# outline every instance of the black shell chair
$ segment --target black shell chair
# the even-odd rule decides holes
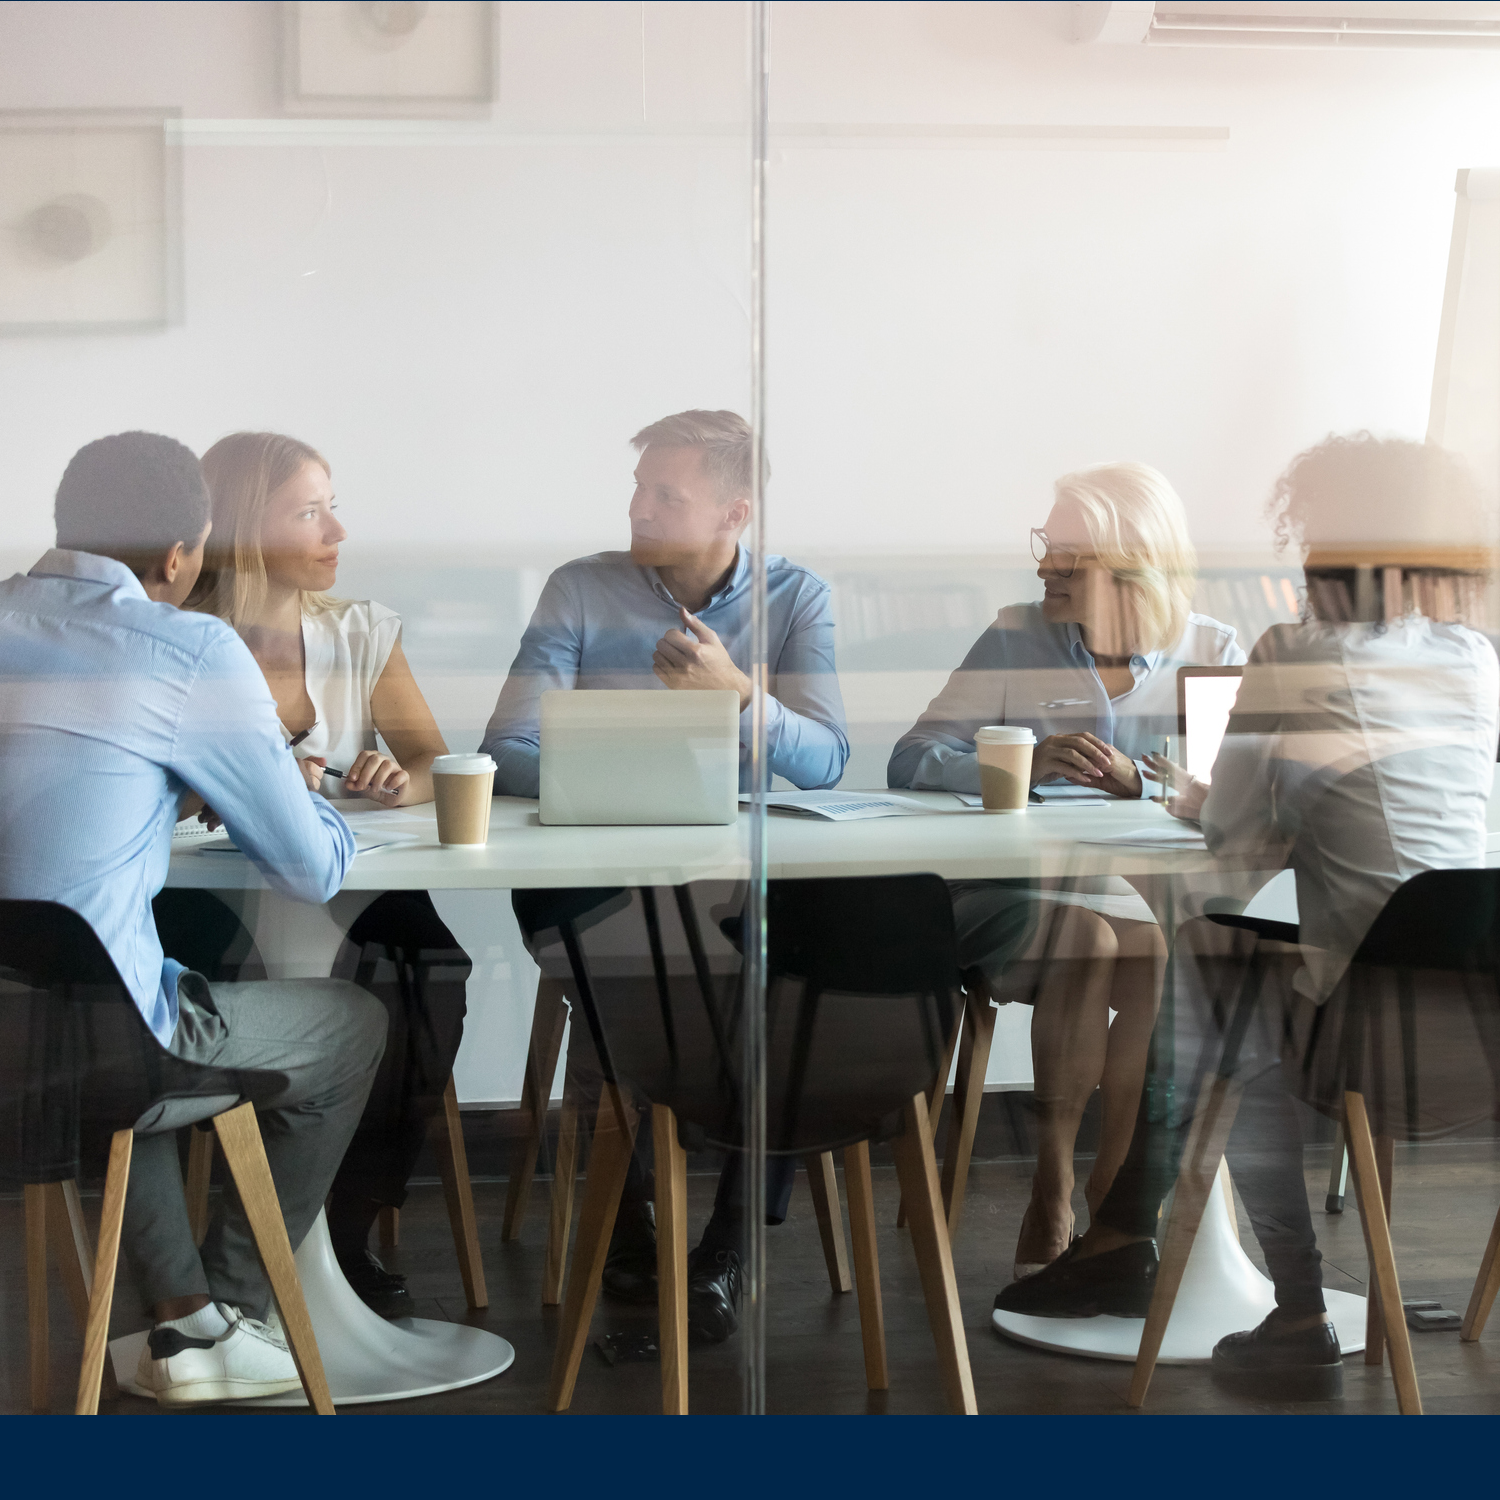
[[[44,901],[0,900],[0,1098],[3,1102],[7,1165],[18,1162],[25,1202],[32,1409],[47,1410],[49,1381],[46,1253],[49,1236],[85,1340],[74,1411],[95,1415],[106,1376],[108,1331],[134,1135],[166,1132],[211,1119],[246,1211],[309,1402],[320,1415],[334,1411],[252,1104],[242,1103],[232,1075],[187,1074],[150,1033],[102,944],[87,922],[70,908]],[[91,1255],[76,1188],[85,1147],[100,1139],[109,1141],[97,1256]]]
[[[954,1411],[974,1413],[976,1406],[929,1123],[927,1095],[953,1032],[959,998],[951,900],[938,876],[910,876],[770,881],[767,914],[768,975],[765,1073],[768,1152],[801,1157],[843,1148],[868,1385],[884,1390],[887,1380],[869,1159],[870,1141],[892,1141],[948,1404]],[[716,942],[716,918],[728,912],[727,930],[736,940],[743,889],[701,882],[667,891],[636,891],[629,908],[584,934],[565,921],[558,927],[603,1088],[548,1398],[553,1411],[570,1406],[638,1121],[634,1098],[650,1101],[656,1158],[660,1334],[665,1412],[687,1411],[685,1152],[707,1146],[743,1151],[744,966],[736,943]]]
[[[1405,1415],[1422,1411],[1389,1227],[1394,1140],[1434,1139],[1495,1116],[1500,1078],[1500,869],[1434,870],[1417,875],[1395,890],[1365,936],[1337,988],[1316,1013],[1306,1038],[1296,1043],[1301,1058],[1296,1092],[1317,1110],[1343,1123],[1370,1265],[1365,1362],[1379,1366],[1388,1342],[1399,1409]],[[1198,1223],[1234,1120],[1240,1055],[1266,971],[1265,954],[1288,953],[1296,928],[1243,917],[1215,917],[1221,925],[1249,929],[1259,939],[1227,1027],[1217,1072],[1208,1081],[1190,1133],[1130,1398],[1141,1405]],[[1461,1328],[1463,1341],[1479,1339],[1500,1288],[1500,1218],[1497,1214]]]

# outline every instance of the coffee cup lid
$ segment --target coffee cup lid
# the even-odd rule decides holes
[[[432,763],[431,773],[435,775],[454,775],[487,773],[496,770],[496,764],[488,754],[480,752],[448,754],[436,757]]]
[[[975,743],[1022,745],[1036,743],[1034,732],[1026,726],[987,726],[977,729],[975,736]]]

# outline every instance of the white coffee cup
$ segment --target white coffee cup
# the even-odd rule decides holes
[[[986,812],[1007,812],[1024,810],[1028,805],[1032,759],[1036,739],[1032,729],[1021,726],[986,726],[977,730],[975,740],[979,765],[983,805]]]
[[[439,840],[442,846],[473,846],[487,844],[496,764],[487,753],[440,755],[431,763]]]

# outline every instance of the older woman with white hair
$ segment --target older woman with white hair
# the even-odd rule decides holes
[[[1044,599],[1004,608],[890,757],[889,786],[973,793],[980,791],[975,735],[984,725],[1021,725],[1035,732],[1032,788],[1082,787],[1125,800],[1149,795],[1146,759],[1176,727],[1176,670],[1183,665],[1236,665],[1246,660],[1231,627],[1190,611],[1197,567],[1181,501],[1163,475],[1142,463],[1105,464],[1061,477],[1045,525],[1031,532]],[[1167,946],[1148,905],[1123,879],[1062,881],[964,881],[951,883],[961,966],[979,969],[997,1003],[1031,1003],[1034,1086],[1040,1115],[1037,1169],[1015,1256],[1016,1278],[1036,1272],[1064,1251],[1072,1238],[1073,1152],[1082,1115],[1096,1087],[1102,1091],[1099,1151],[1084,1190],[1091,1215],[1101,1203],[1129,1149],[1161,986]]]

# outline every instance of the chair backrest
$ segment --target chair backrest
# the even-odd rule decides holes
[[[1391,895],[1364,937],[1339,985],[1316,1015],[1302,1061],[1304,1096],[1315,1106],[1336,1116],[1347,1088],[1363,1093],[1376,1133],[1410,1140],[1439,1137],[1493,1117],[1500,1078],[1500,869],[1461,869],[1423,872],[1403,884]]]
[[[901,1108],[930,1085],[955,1019],[959,984],[951,903],[944,881],[931,875],[769,882],[767,910],[768,982],[766,1055],[768,1147],[780,1153],[805,1153],[895,1133]],[[744,966],[739,940],[743,887],[701,882],[664,892],[636,891],[630,905],[573,942],[584,973],[575,977],[603,1070],[673,1110],[706,1141],[734,1149],[742,1137]]]
[[[6,1057],[0,1083],[5,1105],[7,1156],[19,1154],[22,1181],[36,1183],[78,1177],[83,1084],[89,1078],[90,1105],[105,1107],[117,1126],[138,1116],[157,1084],[155,1063],[161,1054],[101,941],[81,914],[54,902],[4,899],[0,904],[0,1049]]]
[[[1500,869],[1432,870],[1413,877],[1394,892],[1367,933],[1353,959],[1352,964],[1408,969],[1479,973],[1500,971]]]

